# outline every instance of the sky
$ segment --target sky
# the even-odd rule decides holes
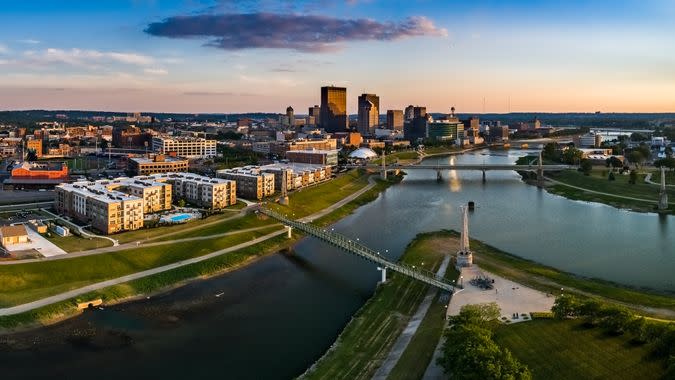
[[[290,104],[297,114],[306,114],[309,106],[320,103],[320,86],[331,85],[347,87],[348,111],[355,114],[358,95],[364,92],[380,95],[381,113],[413,104],[426,106],[430,112],[448,112],[453,105],[459,113],[509,112],[675,112],[675,2],[668,0],[572,0],[560,1],[506,0],[444,1],[422,0],[97,0],[0,0],[0,109],[80,109],[84,110],[201,113],[284,112]]]

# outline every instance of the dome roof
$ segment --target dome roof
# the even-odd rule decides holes
[[[359,148],[352,152],[349,156],[350,158],[363,159],[370,159],[376,157],[377,157],[377,155],[372,149],[368,148]]]

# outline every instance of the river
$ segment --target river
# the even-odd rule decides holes
[[[282,253],[269,256],[244,269],[207,280],[195,282],[153,298],[92,311],[50,327],[0,338],[0,366],[4,378],[41,377],[84,379],[94,375],[100,379],[125,377],[162,378],[181,378],[284,379],[299,375],[328,349],[347,322],[372,293],[380,275],[373,265],[312,239],[304,239],[296,245],[292,254]],[[359,240],[393,259],[400,257],[408,243],[417,233],[445,228],[458,229],[460,221],[459,206],[471,200],[476,202],[476,209],[470,216],[470,235],[506,251],[571,272],[628,284],[666,290],[675,290],[675,218],[620,210],[600,204],[572,201],[524,184],[516,172],[487,172],[487,183],[482,183],[480,172],[444,172],[444,181],[437,183],[434,171],[411,170],[401,183],[391,187],[377,199],[336,224],[335,230]],[[460,156],[435,158],[428,161],[466,163],[513,163],[523,151],[499,152],[478,151]]]

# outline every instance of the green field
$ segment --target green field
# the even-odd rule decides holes
[[[562,185],[556,184],[546,187],[549,192],[573,199],[603,203],[622,208],[629,208],[641,211],[653,211],[658,200],[659,187],[655,185],[644,183],[645,174],[639,174],[636,185],[628,183],[629,176],[616,173],[614,182],[608,180],[609,169],[595,167],[589,176],[577,171],[569,170],[547,174],[552,179],[571,185],[580,187],[585,189],[617,195],[624,197],[630,197],[648,200],[649,201],[635,200],[615,197],[608,195],[589,193],[582,190],[572,188]],[[669,188],[668,193],[670,201],[670,211],[675,213],[675,202],[671,201],[675,198],[675,188]]]
[[[142,247],[115,252],[69,259],[0,266],[0,281],[4,290],[0,294],[0,307],[12,306],[32,301],[87,285],[187,259],[204,255],[220,249],[240,244],[279,229],[278,226],[265,229],[194,242],[186,242],[146,248]]]
[[[113,286],[85,294],[75,298],[36,309],[25,313],[9,316],[0,316],[0,329],[11,329],[36,323],[52,323],[56,320],[77,314],[76,303],[89,300],[100,298],[107,304],[130,298],[131,297],[163,290],[169,286],[179,284],[196,277],[207,276],[235,269],[252,259],[271,253],[291,245],[297,240],[288,239],[284,236],[279,236],[252,246],[204,261],[157,274],[122,284]]]
[[[514,356],[530,368],[534,379],[556,380],[579,379],[658,379],[664,371],[664,362],[650,359],[648,346],[634,346],[629,342],[629,338],[621,336],[609,336],[601,329],[590,329],[583,327],[580,321],[534,320],[529,322],[501,326],[495,331],[494,340],[501,346],[509,349]]]
[[[667,168],[666,173],[666,184],[669,185],[675,185],[675,171],[673,170],[668,170]],[[652,172],[652,176],[651,179],[652,181],[660,184],[661,178],[660,180],[661,174],[660,169],[657,169]]]
[[[385,284],[378,286],[373,296],[357,313],[339,336],[333,348],[324,355],[312,370],[308,371],[303,377],[310,379],[370,379],[388,353],[392,345],[417,309],[428,290],[428,285],[395,273],[393,273]],[[449,243],[455,244],[446,237],[439,237],[433,234],[419,236],[409,245],[401,260],[403,262],[423,266],[430,270],[437,270],[447,250]],[[434,349],[438,340],[434,343],[432,338],[423,338]],[[427,364],[417,363],[425,368]]]
[[[289,206],[271,203],[267,205],[270,209],[286,214],[295,219],[316,213],[330,206],[364,187],[368,184],[368,174],[362,170],[352,170],[343,174],[332,180],[319,185],[296,191],[289,194]]]
[[[106,239],[96,238],[85,238],[73,235],[64,237],[59,236],[51,232],[52,236],[46,238],[51,242],[67,252],[71,253],[112,246],[112,242]]]

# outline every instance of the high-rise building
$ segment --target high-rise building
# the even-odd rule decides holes
[[[414,116],[414,106],[412,105],[410,105],[406,107],[404,113],[404,119],[407,120],[412,120]]]
[[[290,127],[294,127],[295,125],[294,111],[292,107],[290,106],[288,106],[286,110],[287,124]]]
[[[315,105],[311,107],[309,107],[308,114],[309,117],[313,117],[314,123],[312,124],[320,125],[320,109],[321,109],[319,105]]]
[[[347,93],[347,89],[343,87],[325,86],[321,88],[320,125],[328,132],[333,132],[346,131],[348,124],[348,119],[346,105]]]
[[[393,130],[399,130],[399,131],[403,130],[404,119],[403,116],[404,115],[402,110],[387,110],[387,128]]]
[[[426,111],[426,107],[419,106],[415,106],[413,109],[413,118],[422,118],[426,117],[427,113]]]
[[[374,129],[379,123],[379,97],[374,94],[363,94],[358,97],[358,117],[357,130],[363,135],[370,136],[374,135]]]

